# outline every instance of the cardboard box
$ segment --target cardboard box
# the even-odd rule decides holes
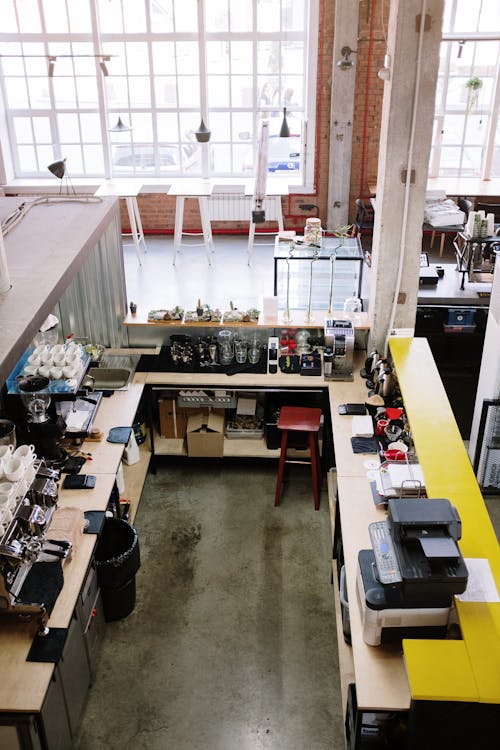
[[[188,415],[187,409],[177,407],[175,399],[159,399],[158,402],[160,429],[160,436],[166,438],[178,438],[183,439],[186,434]]]
[[[212,412],[205,414],[202,412],[198,412],[189,416],[187,424],[187,444],[188,456],[199,457],[223,457],[224,438],[225,420],[223,415],[216,414]]]

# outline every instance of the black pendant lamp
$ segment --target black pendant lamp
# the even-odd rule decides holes
[[[132,127],[122,122],[120,115],[115,125],[107,130],[111,132],[127,132],[132,130]]]
[[[196,140],[201,143],[210,141],[211,131],[206,126],[203,119],[202,119],[199,127],[194,133]]]
[[[284,107],[283,110],[283,119],[281,127],[279,134],[279,137],[283,138],[287,138],[290,137],[290,130],[287,122],[286,115],[286,107]]]

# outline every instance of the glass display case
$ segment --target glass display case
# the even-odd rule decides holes
[[[359,237],[323,237],[321,248],[316,248],[299,244],[301,238],[295,237],[295,243],[276,239],[274,255],[274,295],[278,297],[278,309],[286,309],[288,300],[288,308],[294,310],[307,309],[309,304],[309,292],[311,286],[311,308],[317,310],[328,310],[330,306],[330,293],[332,288],[332,310],[343,310],[344,301],[348,298],[361,297],[362,270],[364,257]]]

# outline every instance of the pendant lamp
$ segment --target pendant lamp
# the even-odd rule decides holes
[[[48,169],[53,175],[62,180],[65,174],[66,168],[66,158],[55,162],[49,165]]]
[[[109,132],[127,132],[132,130],[132,127],[128,125],[124,124],[120,117],[118,117],[118,119],[116,123],[113,127],[109,128]]]
[[[195,136],[197,141],[202,143],[210,141],[211,131],[206,126],[203,119],[202,119],[198,130],[194,131]]]
[[[281,127],[279,134],[279,137],[283,138],[287,138],[290,137],[290,132],[286,117],[286,107],[284,107],[283,110],[283,119]]]

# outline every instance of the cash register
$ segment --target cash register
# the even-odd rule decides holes
[[[362,618],[364,641],[370,645],[378,645],[405,637],[445,637],[454,595],[463,593],[467,587],[468,572],[457,542],[461,537],[461,522],[457,511],[448,499],[408,498],[390,498],[388,504],[388,520],[373,523],[368,526],[373,549],[360,551],[358,557],[357,592]]]

